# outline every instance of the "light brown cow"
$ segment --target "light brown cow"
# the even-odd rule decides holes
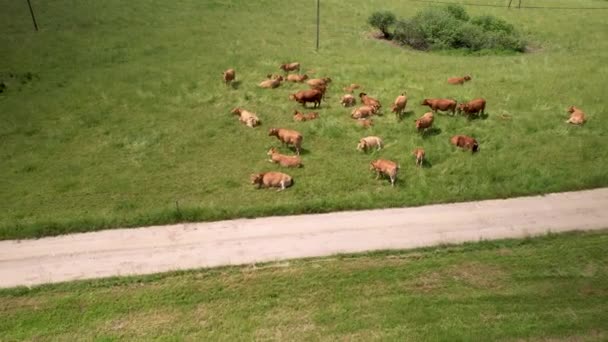
[[[405,92],[396,98],[391,108],[391,112],[395,113],[396,117],[400,119],[402,114],[404,111],[407,104],[407,100],[408,100]]]
[[[271,148],[267,153],[268,156],[270,156],[269,162],[276,163],[284,167],[302,167],[301,157],[297,156],[289,156],[281,154],[275,148]]]
[[[293,179],[291,176],[281,172],[267,172],[261,173],[251,174],[250,178],[251,184],[257,185],[257,188],[266,187],[266,188],[275,187],[280,188],[276,191],[281,191],[293,185]]]
[[[283,81],[283,77],[282,76],[278,76],[277,78],[268,79],[264,81],[263,81],[258,85],[262,88],[270,89],[271,88],[273,89],[279,87],[282,81]]]
[[[359,89],[360,87],[360,85],[352,83],[350,86],[343,88],[344,91],[348,93],[352,93],[355,89]]]
[[[324,78],[310,79],[305,83],[312,87],[323,86],[327,87],[329,85],[328,84],[332,82],[331,78],[327,77]]]
[[[270,128],[268,136],[276,136],[283,144],[288,145],[293,145],[295,148],[297,154],[299,155],[300,153],[303,136],[298,132],[294,130],[287,129],[281,128]]]
[[[450,141],[451,144],[464,149],[466,150],[470,149],[473,153],[479,151],[479,147],[478,143],[474,138],[464,135],[456,135],[451,138]]]
[[[231,112],[232,114],[240,116],[239,117],[239,121],[245,124],[249,127],[254,127],[260,124],[260,121],[256,114],[243,109],[239,107],[235,107]]]
[[[295,109],[293,117],[295,121],[300,121],[300,122],[313,120],[318,118],[319,116],[318,112],[312,112],[305,114],[296,110]]]
[[[416,161],[416,166],[421,167],[423,166],[423,164],[425,157],[425,150],[422,148],[416,148],[413,152],[414,157],[415,155]]]
[[[372,107],[366,106],[362,106],[355,109],[351,112],[351,117],[355,119],[359,119],[366,118],[374,114],[376,110]]]
[[[364,128],[369,128],[373,126],[373,120],[371,119],[358,119],[356,121],[358,125]]]
[[[343,95],[340,102],[342,106],[346,107],[350,107],[355,105],[356,104],[356,100],[354,96],[350,94],[346,94],[344,95]]]
[[[292,63],[287,63],[280,65],[280,69],[286,72],[287,73],[290,71],[299,71],[300,69],[300,63],[298,62],[294,62]]]
[[[375,171],[376,175],[376,179],[379,179],[381,175],[385,175],[389,177],[392,186],[394,187],[395,181],[396,183],[397,174],[400,168],[397,163],[389,160],[380,159],[370,162],[370,170]]]
[[[464,85],[464,83],[470,81],[471,79],[471,77],[467,75],[468,76],[460,77],[454,77],[448,78],[447,82],[450,84],[455,85]]]
[[[299,83],[303,82],[308,79],[308,75],[306,74],[301,75],[295,74],[291,74],[287,76],[287,81],[293,82],[297,82]]]
[[[445,111],[451,111],[453,115],[454,114],[456,109],[457,103],[455,100],[449,99],[424,99],[421,105],[425,105],[430,107],[432,111],[436,113],[438,110]]]
[[[374,136],[369,136],[361,139],[360,140],[357,146],[357,150],[361,151],[366,152],[370,149],[376,147],[377,151],[383,148],[383,141],[380,137]]]
[[[362,104],[363,104],[367,106],[373,107],[377,110],[376,111],[380,109],[382,107],[381,106],[380,102],[376,99],[367,95],[366,93],[362,92],[359,95]]]
[[[585,114],[582,110],[574,106],[570,106],[567,111],[570,113],[570,118],[565,122],[568,123],[579,125],[583,124],[586,121]]]

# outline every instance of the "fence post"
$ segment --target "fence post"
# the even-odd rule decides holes
[[[511,8],[511,4],[513,0],[509,0],[508,6],[509,10]]]
[[[34,26],[36,31],[38,31],[38,27],[33,10],[32,6],[31,5],[30,0],[27,0],[28,5],[29,9],[33,22]]]
[[[317,12],[316,31],[316,51],[318,51],[319,47],[319,41],[320,23],[320,0],[317,0]]]

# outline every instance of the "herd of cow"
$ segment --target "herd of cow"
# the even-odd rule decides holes
[[[279,87],[283,81],[302,83],[306,82],[311,89],[302,90],[290,95],[289,98],[301,104],[306,108],[307,103],[312,103],[314,108],[319,107],[332,80],[328,77],[324,78],[311,79],[305,74],[288,74],[293,71],[300,72],[300,62],[281,64],[280,69],[284,71],[285,76],[272,74],[267,75],[267,79],[260,83],[259,87],[273,89]],[[453,99],[433,99],[423,99],[421,105],[430,107],[431,111],[426,113],[415,121],[416,130],[424,134],[433,126],[434,114],[440,111],[448,112],[454,115],[458,112],[470,116],[485,115],[486,100],[482,98],[459,104]],[[302,134],[294,130],[282,128],[270,128],[268,134],[275,137],[285,145],[292,145],[297,155],[291,156],[280,154],[274,147],[267,152],[271,162],[276,163],[284,167],[302,167],[300,154],[303,138]],[[351,117],[356,120],[357,124],[366,128],[373,125],[372,116],[380,113],[381,105],[379,101],[363,92],[359,92],[359,98],[362,105],[351,112]],[[279,192],[292,185],[294,180],[290,175],[280,172],[265,172],[250,175],[251,183],[259,187],[277,187]],[[400,167],[395,161],[380,159],[370,162],[370,170],[375,172],[378,179],[383,175],[389,178],[393,187]],[[473,137],[462,135],[457,135],[450,138],[450,144],[463,149],[470,150],[474,153],[479,151],[479,144]],[[258,126],[261,122],[257,115],[244,109],[237,107],[230,112],[239,116],[239,121],[250,127]],[[370,136],[360,139],[356,150],[367,151],[374,148],[380,149],[384,146],[381,138],[376,136]],[[361,87],[357,84],[352,84],[344,88],[346,94],[341,97],[340,104],[345,107],[356,106],[356,98],[351,94]],[[396,98],[391,107],[391,111],[400,120],[408,101],[407,94],[403,93]],[[584,112],[576,107],[572,106],[567,109],[571,117],[565,122],[573,124],[582,124],[586,121]],[[295,121],[307,121],[319,118],[318,112],[305,113],[295,110],[293,117]],[[425,158],[425,152],[423,148],[416,148],[413,152],[418,167],[422,166]],[[448,78],[447,83],[454,85],[461,85],[472,80],[470,76]],[[234,69],[228,69],[223,74],[223,80],[228,85],[236,79],[236,73]]]

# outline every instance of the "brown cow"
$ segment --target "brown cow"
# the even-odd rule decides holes
[[[456,135],[451,138],[450,141],[451,144],[464,149],[466,150],[471,149],[472,153],[479,151],[479,147],[478,143],[474,138],[464,135]]]
[[[458,105],[458,111],[459,113],[463,112],[468,115],[474,114],[479,115],[480,111],[482,115],[486,113],[485,112],[486,100],[482,98],[477,98],[466,103],[462,103]]]
[[[290,95],[289,98],[300,103],[306,108],[306,103],[310,102],[314,103],[314,108],[320,105],[323,95],[321,91],[317,89],[311,89],[307,90],[303,90],[296,93]]]
[[[276,191],[281,191],[293,185],[293,178],[289,175],[279,172],[267,172],[263,173],[252,174],[250,177],[251,184],[257,185],[258,189],[262,187],[276,187],[280,188]]]
[[[227,69],[223,74],[223,79],[226,85],[229,85],[235,78],[236,73],[234,69]]]
[[[301,158],[298,156],[287,156],[279,153],[275,148],[271,148],[267,153],[268,156],[270,156],[269,162],[276,163],[284,167],[302,167]]]
[[[281,128],[270,128],[268,136],[276,136],[283,144],[288,145],[292,145],[295,147],[296,153],[298,156],[300,153],[303,136],[298,132],[294,130],[287,129]]]
[[[340,103],[345,107],[350,107],[355,105],[356,104],[356,100],[354,96],[350,94],[344,94],[346,95],[342,96]]]
[[[416,120],[415,121],[415,126],[418,131],[424,130],[426,132],[427,129],[431,127],[434,121],[434,116],[432,112],[428,112],[423,115],[423,116]]]
[[[391,108],[391,112],[395,113],[397,118],[400,119],[402,114],[404,111],[407,104],[407,97],[405,92],[396,98]]]
[[[449,99],[424,99],[421,105],[425,105],[430,107],[432,111],[436,113],[438,110],[445,111],[451,111],[453,115],[454,114],[455,114],[457,103],[455,100]]]
[[[448,78],[447,82],[450,84],[455,85],[464,85],[464,83],[471,80],[471,77],[467,75],[468,76],[460,77],[454,77]]]
[[[379,179],[381,175],[385,175],[389,177],[392,186],[394,187],[396,180],[397,174],[400,168],[398,164],[390,160],[378,159],[370,163],[370,170],[375,171],[376,175],[376,179]]]
[[[376,111],[380,109],[382,107],[381,106],[380,102],[376,99],[369,96],[366,93],[362,92],[359,94],[360,100],[361,98],[361,103],[367,106],[373,107],[377,110]]]

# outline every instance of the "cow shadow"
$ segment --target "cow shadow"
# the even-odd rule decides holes
[[[441,128],[436,127],[432,127],[422,132],[421,133],[422,138],[425,139],[429,137],[437,136],[437,135],[441,134],[442,131]]]
[[[231,82],[230,87],[235,90],[239,89],[240,85],[241,87],[242,82],[239,80],[237,81],[235,81]]]
[[[486,120],[489,116],[488,112],[483,114],[475,115],[468,115],[467,119],[470,121],[479,120]]]

